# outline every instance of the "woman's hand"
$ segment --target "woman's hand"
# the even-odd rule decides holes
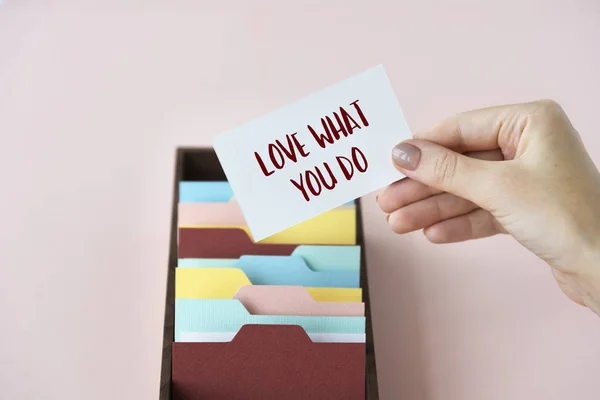
[[[600,174],[584,148],[579,136],[560,106],[551,100],[496,107],[467,112],[449,119],[395,147],[392,152],[393,163],[407,177],[387,187],[378,197],[379,206],[387,213],[390,227],[399,234],[422,229],[429,240],[435,243],[450,243],[485,237],[501,233],[508,233],[549,264],[562,290],[574,301],[591,309],[600,315]]]

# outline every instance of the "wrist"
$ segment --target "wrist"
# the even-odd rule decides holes
[[[586,306],[600,316],[600,240],[597,240],[589,246],[585,246],[582,252],[579,263],[576,268],[580,283],[580,289],[582,292],[582,298]]]

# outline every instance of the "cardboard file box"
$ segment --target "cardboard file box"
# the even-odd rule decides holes
[[[159,400],[172,400],[172,344],[174,339],[175,285],[175,271],[177,264],[178,253],[177,244],[177,208],[179,197],[179,182],[184,181],[225,181],[226,178],[214,151],[209,148],[178,148],[176,154],[176,159],[171,224],[170,247],[168,265],[168,271],[165,310],[161,373]],[[378,400],[379,398],[373,335],[371,319],[370,299],[364,247],[364,241],[361,216],[361,199],[356,200],[357,234],[356,244],[361,246],[360,285],[363,291],[363,300],[365,304],[366,322],[366,388],[365,399],[370,400]]]

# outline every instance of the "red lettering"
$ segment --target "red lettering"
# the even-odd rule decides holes
[[[354,169],[353,164],[351,160],[345,157],[341,156],[337,156],[336,159],[346,179],[349,180],[351,179],[354,173]],[[341,161],[344,160],[349,164],[350,170],[349,172],[347,168],[348,167],[345,167],[343,162]]]
[[[337,112],[333,112],[333,117],[327,116],[321,118],[321,125],[323,126],[324,134],[317,133],[309,124],[307,127],[318,144],[321,148],[325,148],[328,144],[332,144],[343,136],[346,137],[353,134],[354,129],[362,129],[359,123],[343,107],[339,107],[339,115]],[[357,111],[363,126],[369,126],[369,123],[358,103],[359,99],[349,104]]]
[[[311,171],[307,171],[305,172],[306,176],[306,181],[309,189],[314,196],[318,196],[321,193],[322,189],[320,181],[318,180],[316,175]],[[314,180],[317,187],[317,188],[314,187],[312,181]]]
[[[368,121],[364,115],[359,105],[358,104],[359,100],[357,100],[349,104],[354,106],[357,111],[362,122],[364,126],[369,126],[369,122]]]
[[[308,195],[305,186],[304,188],[304,183],[302,174],[299,174],[299,177],[300,183],[297,182],[292,179],[290,179],[290,181],[296,188],[300,190],[305,200],[309,203],[310,199]]]
[[[345,126],[342,122],[338,114],[334,112],[334,116],[338,125],[336,129],[336,127],[330,117],[326,117],[329,127],[333,135],[336,140],[340,139],[340,133],[345,137],[349,136],[348,135]]]
[[[295,149],[298,148],[302,156],[305,157],[306,155],[303,150],[304,145],[300,144],[298,140],[295,136],[297,133],[291,135],[287,134],[286,136],[287,140],[287,147],[278,140],[276,140],[276,143],[284,154],[285,154],[287,158],[293,162],[297,162],[297,158]]]
[[[299,151],[301,156],[303,157],[307,157],[310,153],[311,152],[305,152],[304,148],[305,146],[305,145],[300,143],[296,137],[297,133],[295,133],[291,135],[292,139],[293,140],[296,147]]]
[[[295,163],[297,160],[294,147],[292,146],[291,139],[289,135],[286,135],[286,137],[288,142],[289,152],[288,150],[278,139],[275,141],[281,150],[286,156],[289,159]]]
[[[268,148],[270,159],[272,163],[275,168],[280,169],[285,165],[285,160],[282,154],[280,149],[274,144],[268,144]],[[276,155],[278,156],[279,160],[276,159]]]
[[[343,120],[347,130],[350,135],[353,133],[353,129],[357,128],[360,129],[362,128],[359,125],[350,115],[344,108],[340,107],[340,112],[342,115]]]
[[[323,128],[324,126],[325,134],[319,134],[309,125],[307,125],[307,127],[311,133],[313,137],[319,145],[321,148],[325,148],[326,146],[325,142],[329,142],[327,143],[332,144],[334,143],[334,139],[332,138],[331,133],[328,128],[323,118],[321,118],[321,121]]]
[[[323,189],[332,190],[336,187],[338,180],[327,162],[323,162],[323,168],[316,166],[312,169],[299,174],[299,183],[291,178],[290,180],[301,193],[306,201],[310,201],[310,194],[315,197],[320,195],[323,191]],[[355,170],[363,174],[368,168],[368,162],[364,153],[358,147],[351,147],[351,158],[343,156],[337,156],[336,160],[346,180],[351,180],[354,175]]]
[[[290,178],[290,180],[294,185],[294,186],[300,190],[305,200],[310,202],[309,192],[315,197],[321,194],[324,186],[328,190],[334,189],[338,181],[334,175],[329,165],[325,161],[323,165],[329,177],[330,182],[328,182],[325,176],[319,167],[315,166],[314,168],[316,173],[310,170],[305,171],[299,175],[299,183]],[[352,162],[346,158],[347,162]]]
[[[318,167],[314,167],[321,181],[325,187],[326,189],[331,190],[336,186],[337,182],[337,177],[336,179],[330,167],[325,161],[323,164],[331,180],[330,184],[327,183],[321,171]]]
[[[266,177],[274,173],[274,170],[268,171],[261,157],[258,152],[254,152],[255,157],[260,167],[262,172]]]
[[[366,158],[364,154],[361,150],[355,147],[354,146],[351,150],[352,157],[353,163],[357,170],[362,173],[366,171],[368,167],[368,163]],[[358,156],[359,154],[362,159],[364,166],[360,167],[362,166],[359,164]]]

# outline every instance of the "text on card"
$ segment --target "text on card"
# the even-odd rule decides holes
[[[311,200],[311,196],[317,197],[325,190],[333,190],[340,179],[344,178],[349,181],[357,173],[365,173],[368,167],[368,162],[363,152],[358,147],[352,147],[350,154],[340,155],[330,162],[323,162],[321,166],[316,166],[299,174],[298,178],[290,178],[290,182],[296,187],[307,202]],[[307,129],[315,143],[321,148],[325,148],[344,138],[354,134],[357,129],[361,130],[369,126],[369,122],[364,112],[359,105],[359,100],[355,100],[346,107],[340,106],[338,110],[320,119],[322,131],[318,131],[308,124]],[[284,140],[277,139],[274,143],[269,143],[265,153],[268,157],[263,158],[259,152],[255,151],[254,156],[262,173],[266,178],[272,175],[278,170],[282,170],[288,162],[295,163],[300,159],[310,155],[310,151],[306,149],[307,145],[301,142],[297,136],[298,132],[286,134]]]

